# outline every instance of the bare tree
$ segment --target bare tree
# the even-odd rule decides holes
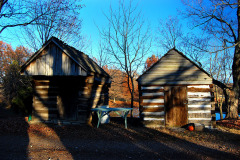
[[[97,63],[100,67],[109,66],[110,62],[111,63],[109,54],[107,54],[107,43],[102,41],[99,41],[98,46],[97,57],[94,57],[98,60],[96,61]]]
[[[109,94],[111,100],[112,98],[114,103],[116,99],[119,100],[120,100],[124,98],[123,92],[123,88],[122,85],[123,87],[124,75],[125,75],[122,71],[118,69],[113,66],[109,70],[109,75],[110,75],[112,79],[111,78],[112,83],[111,84],[111,88],[109,90]]]
[[[40,19],[43,16],[53,12],[56,11],[56,7],[55,9],[54,6],[47,7],[44,11],[45,12],[34,12],[36,11],[35,9],[39,6],[35,6],[37,5],[37,1],[25,0],[0,0],[0,21],[1,19],[0,28],[0,35],[5,29],[10,28],[11,28],[19,26],[26,26],[30,24],[34,24],[38,23],[36,21]],[[61,0],[51,0],[52,3],[56,3],[54,2],[59,1]]]
[[[35,21],[43,15],[39,14],[35,16],[37,17],[30,17],[31,13],[33,12],[31,6],[30,8],[27,0],[20,1],[20,0],[13,1],[7,0],[0,0],[0,21],[1,19],[0,28],[0,35],[5,29],[19,26],[25,26],[35,22]]]
[[[207,53],[209,53],[210,48],[208,46],[208,41],[209,41],[208,37],[206,37],[196,36],[195,34],[191,33],[187,33],[182,36],[180,46],[180,52],[181,50],[184,54],[185,52],[187,56],[201,67],[206,69],[206,65],[203,63],[206,63],[206,60],[208,56]]]
[[[221,82],[227,86],[229,86],[230,81],[232,76],[231,72],[231,68],[233,59],[232,55],[230,53],[229,49],[227,49],[222,52],[210,53],[209,62],[209,67],[208,69],[210,74],[216,80]],[[219,109],[220,113],[220,118],[223,119],[223,104],[225,96],[222,93],[226,94],[226,90],[223,90],[215,85],[215,94],[217,105]],[[224,107],[226,107],[225,105]]]
[[[179,19],[176,17],[168,17],[168,19],[166,20],[161,20],[159,21],[158,32],[157,41],[160,45],[160,47],[162,47],[167,51],[173,48],[180,48],[180,44],[183,36],[182,26],[179,22]]]
[[[35,50],[39,49],[42,44],[52,36],[55,36],[71,45],[75,46],[79,49],[84,48],[83,44],[86,39],[82,38],[80,30],[81,30],[81,19],[79,19],[79,14],[82,7],[81,0],[77,1],[67,0],[43,0],[39,1],[25,0],[15,0],[17,1],[9,0],[0,0],[0,21],[1,19],[0,28],[0,35],[6,28],[21,27],[22,30],[15,35],[19,37],[19,33],[22,33],[22,37],[24,37],[29,46]]]
[[[151,42],[148,27],[146,26],[141,14],[137,9],[137,4],[135,7],[132,0],[128,2],[123,1],[119,1],[119,6],[117,10],[115,10],[110,6],[109,10],[110,14],[109,15],[105,15],[107,19],[109,24],[107,28],[100,31],[102,38],[106,41],[108,45],[107,52],[110,56],[114,58],[115,65],[120,67],[127,75],[127,80],[128,88],[130,92],[131,96],[131,106],[133,109],[134,91],[134,77],[136,72],[139,67],[143,62],[143,58],[148,52],[151,46]]]
[[[183,2],[187,8],[186,12],[184,13],[187,18],[191,18],[191,23],[193,27],[199,27],[203,30],[215,40],[215,42],[220,42],[213,44],[217,47],[221,48],[217,51],[222,51],[232,47],[231,51],[233,54],[232,74],[233,78],[233,86],[234,87],[230,88],[223,84],[218,81],[213,81],[225,90],[227,103],[228,105],[228,109],[227,118],[239,118],[238,113],[239,86],[240,78],[240,44],[239,40],[240,36],[240,0],[200,0],[202,1],[196,0],[183,0]]]
[[[79,13],[81,8],[82,8],[78,1],[64,0],[44,0],[40,1],[36,1],[32,6],[34,11],[31,15],[31,17],[35,17],[40,14],[42,16],[35,21],[35,23],[23,28],[23,36],[27,42],[29,46],[35,50],[38,50],[51,36],[55,36],[71,45],[78,46],[82,44],[81,27],[82,22],[79,18]],[[47,12],[49,14],[43,14]]]
[[[182,25],[178,17],[169,17],[165,20],[160,20],[160,22],[157,31],[156,42],[166,51],[167,51],[173,48],[176,48],[186,54],[189,58],[195,62],[200,66],[201,66],[204,61],[205,54],[207,51],[207,46],[208,38],[204,38],[200,36],[196,36],[196,35],[190,32],[183,32],[182,27]]]
[[[231,68],[233,60],[232,54],[230,54],[230,50],[228,49],[227,51],[227,49],[222,52],[210,53],[208,71],[209,69],[209,72],[215,79],[220,81],[225,84],[229,84],[232,76]]]
[[[230,53],[230,49],[227,49],[221,52],[215,52],[216,50],[220,50],[221,48],[214,46],[210,45],[209,43],[211,39],[209,35],[203,35],[197,36],[190,32],[183,32],[181,22],[176,18],[169,17],[165,22],[161,20],[160,26],[159,24],[158,31],[159,35],[156,40],[160,45],[162,47],[166,50],[168,50],[174,47],[186,54],[187,56],[201,67],[202,67],[209,71],[210,75],[216,80],[227,86],[231,79],[231,74],[230,70],[232,63],[233,56]],[[225,97],[219,98],[219,88],[215,86],[215,91],[216,95],[218,108],[220,109],[221,116],[222,118],[222,106],[224,98]],[[228,92],[223,92],[226,93]]]

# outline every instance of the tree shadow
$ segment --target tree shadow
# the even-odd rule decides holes
[[[196,144],[156,130],[133,125],[128,127],[131,129],[124,129],[122,122],[120,123],[112,123],[104,125],[100,125],[99,129],[88,126],[71,125],[67,126],[58,126],[50,124],[40,115],[36,112],[35,116],[41,121],[54,131],[65,148],[71,155],[73,159],[127,159],[131,158],[154,159],[194,159],[192,158],[203,159],[209,158],[216,159],[216,158],[223,159],[237,159],[236,155]],[[74,111],[78,112],[78,110],[85,110],[86,119],[90,119],[91,115],[91,107],[95,104],[105,103],[109,99],[107,98],[94,100],[97,96],[97,90],[90,90],[89,96],[87,100],[79,99],[78,87],[81,86],[85,88],[86,83],[80,83],[74,82],[73,78],[85,78],[82,76],[78,76],[74,77],[70,76],[62,70],[62,66],[60,67],[60,71],[54,72],[53,66],[51,66],[53,71],[52,76],[42,76],[42,78],[50,79],[49,88],[56,85],[60,86],[57,95],[62,99],[62,111],[58,109],[58,104],[53,107],[50,105],[45,105],[48,107],[47,114],[49,115],[54,113],[50,109],[54,109],[56,117],[50,117],[58,121],[62,119],[73,121]],[[48,93],[45,99],[36,93],[38,100],[43,104],[49,104],[49,99],[53,96]],[[99,82],[99,77],[95,76],[91,86],[86,86],[87,87],[91,87],[98,84],[97,81]],[[54,65],[58,65],[57,60],[52,57]],[[70,73],[75,73],[75,68],[71,68]],[[173,76],[171,74],[161,78],[167,78]],[[57,78],[53,82],[50,77]],[[57,72],[63,73],[63,75],[59,76]],[[100,94],[105,93],[101,89]],[[152,81],[156,81],[159,79],[157,78]],[[63,77],[66,81],[62,81]],[[86,62],[79,62],[82,64]],[[75,102],[78,98],[79,101]],[[95,65],[87,64],[93,66]]]
[[[4,117],[0,118],[0,159],[4,160],[11,159],[29,159],[28,154],[29,137],[28,132],[29,125],[26,121],[24,117],[11,117],[7,116],[9,117]],[[5,113],[1,111],[1,115]]]
[[[58,125],[65,125],[74,123],[80,125],[85,124],[91,121],[92,117],[91,108],[99,105],[106,104],[109,100],[104,87],[98,87],[101,85],[106,85],[101,83],[104,81],[101,76],[97,74],[100,68],[93,61],[89,60],[87,56],[62,42],[57,43],[63,48],[67,50],[69,54],[65,55],[65,61],[61,55],[64,54],[63,51],[59,51],[58,45],[50,41],[45,50],[38,58],[41,59],[35,63],[37,67],[33,75],[34,89],[35,93],[33,98],[34,108],[33,106],[34,119],[37,119],[45,124],[50,128],[53,129],[56,134],[62,142],[64,146],[68,146],[62,139],[62,132],[55,126],[50,123]],[[88,70],[86,71],[92,70],[96,71],[96,74],[90,73],[91,72],[81,75],[80,73],[83,71],[79,71],[79,67],[83,67],[81,65],[85,66]],[[41,71],[44,67],[48,68],[52,72],[51,76],[42,75],[42,71]],[[72,58],[74,58],[81,64],[78,68]],[[81,54],[82,58],[78,58],[78,54]],[[37,83],[43,83],[38,86],[34,84]],[[68,57],[70,53],[74,57]],[[68,150],[68,147],[64,147]]]
[[[153,129],[149,128],[139,127],[139,124],[129,124],[129,129],[124,129],[124,125],[117,122],[119,120],[115,120],[113,123],[105,125],[100,126],[99,131],[97,129],[96,131],[100,138],[104,139],[108,136],[107,141],[116,141],[117,145],[119,141],[124,144],[127,149],[123,150],[124,156],[119,154],[117,146],[112,146],[111,152],[117,155],[113,157],[118,159],[130,157],[132,158],[165,159],[228,159],[239,159],[240,152],[236,153],[237,154],[228,153],[228,151],[222,151],[209,147],[203,143],[201,145],[179,138],[176,136],[162,132],[161,129]],[[227,146],[232,147],[239,151],[240,148],[238,142],[240,139],[240,135],[236,135],[234,134],[217,131],[208,130],[203,133],[210,137],[213,136],[211,139],[213,139],[211,143],[215,143],[215,145],[222,145],[218,147],[224,148]],[[222,137],[231,137],[231,138],[223,140],[222,141]],[[101,149],[107,152],[108,147]],[[111,137],[108,135],[112,135]],[[120,144],[118,145],[124,145]]]
[[[20,159],[28,159],[28,149],[29,139],[28,132],[29,125],[26,121],[25,117],[19,113],[14,110],[13,108],[8,106],[4,99],[3,93],[0,87],[0,159],[4,160],[7,159],[16,159],[17,156],[19,160]]]

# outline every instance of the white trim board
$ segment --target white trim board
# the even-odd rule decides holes
[[[164,87],[160,86],[149,86],[147,87],[141,87],[142,91],[144,89],[164,89]]]
[[[152,118],[144,117],[143,120],[149,120],[152,121],[150,120],[154,121],[152,120],[157,121],[164,121],[164,118]]]

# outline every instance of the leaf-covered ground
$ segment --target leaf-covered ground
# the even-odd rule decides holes
[[[128,129],[124,128],[123,120],[119,118],[115,118],[111,119],[111,123],[102,125],[97,129],[95,125],[91,126],[61,126],[46,124],[30,124],[23,118],[2,118],[0,121],[0,155],[1,159],[239,159],[240,155],[240,134],[238,128],[234,129],[230,128],[221,124],[214,130],[206,130],[199,132],[195,131],[191,132],[185,129],[173,128],[146,128],[139,126],[138,121],[129,119]]]
[[[227,130],[231,131],[231,130],[237,133],[240,133],[240,120],[219,120],[221,121],[217,121],[218,126],[222,126],[221,127],[226,129]]]

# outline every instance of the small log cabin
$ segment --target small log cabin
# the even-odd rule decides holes
[[[148,127],[158,127],[162,126],[173,127],[180,127],[190,123],[198,123],[206,125],[204,126],[210,128],[215,126],[215,108],[213,94],[213,81],[210,75],[204,70],[188,58],[182,53],[175,49],[171,49],[159,60],[147,70],[137,79],[139,88],[140,98],[140,117],[144,125]]]
[[[111,83],[109,75],[91,59],[85,54],[59,40],[58,38],[52,37],[43,45],[41,49],[31,56],[21,68],[21,74],[27,76],[31,76],[34,90],[32,109],[32,121],[44,121],[50,123],[67,123],[65,124],[74,123],[91,123],[91,108],[94,108],[98,105],[108,105],[108,89]]]

